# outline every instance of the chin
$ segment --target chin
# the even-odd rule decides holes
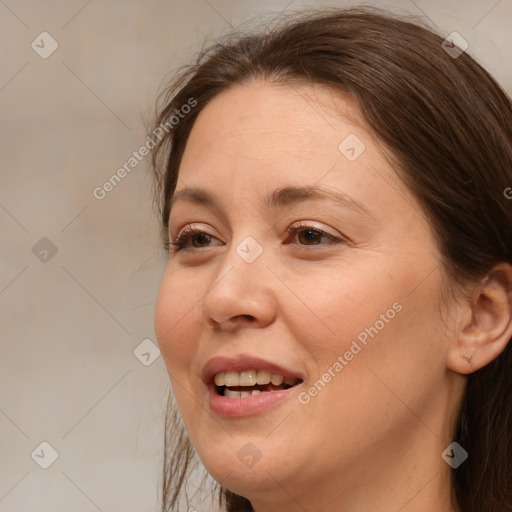
[[[276,482],[263,467],[250,469],[241,467],[233,468],[232,466],[222,467],[221,472],[218,463],[215,468],[209,467],[206,468],[212,477],[223,487],[234,493],[252,500],[254,496],[263,495],[267,495],[270,490],[275,488]],[[275,479],[279,481],[279,476]]]
[[[236,441],[238,446],[224,449],[220,446],[213,450],[207,449],[207,453],[200,455],[201,461],[210,475],[224,487],[237,494],[246,497],[261,493],[267,493],[270,489],[275,489],[276,481],[281,481],[290,475],[281,475],[283,468],[283,458],[273,450],[273,457],[264,457],[250,440],[243,442]],[[239,444],[243,448],[238,448]]]

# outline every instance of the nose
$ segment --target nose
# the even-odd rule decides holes
[[[253,263],[247,263],[240,258],[233,249],[215,280],[210,289],[203,298],[202,305],[202,311],[204,322],[214,330],[233,331],[241,327],[261,328],[270,325],[276,318],[276,298],[271,286],[273,275],[264,264],[261,257]]]

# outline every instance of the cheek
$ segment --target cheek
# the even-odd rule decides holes
[[[399,286],[391,286],[380,288],[376,286],[371,290],[375,295],[355,308],[349,307],[339,316],[337,337],[339,341],[338,346],[331,345],[329,351],[330,360],[326,363],[328,368],[333,366],[338,355],[342,355],[342,368],[318,401],[318,405],[328,412],[330,403],[337,403],[337,413],[341,416],[347,411],[358,411],[348,429],[356,436],[375,421],[381,422],[384,429],[393,430],[398,422],[415,419],[404,404],[418,411],[427,409],[442,381],[445,368],[445,342],[440,325],[435,297],[435,288],[425,284],[413,293],[401,292]]]
[[[163,278],[160,288],[155,311],[155,331],[162,355],[171,378],[173,377],[180,378],[186,373],[192,359],[197,350],[197,342],[199,335],[197,328],[197,317],[199,309],[198,299],[187,291],[190,283],[180,283],[166,272]]]
[[[190,426],[190,421],[197,413],[195,406],[196,402],[190,398],[198,392],[192,386],[192,382],[198,381],[193,373],[194,366],[193,362],[198,350],[198,342],[200,335],[198,328],[199,309],[198,298],[187,292],[190,283],[181,283],[167,274],[162,281],[157,301],[155,313],[155,332],[180,414],[188,430]]]
[[[347,264],[343,265],[330,265],[312,274],[310,279],[302,279],[296,276],[287,283],[293,294],[283,288],[283,296],[279,302],[283,311],[287,311],[287,325],[296,329],[295,336],[304,343],[305,349],[318,350],[319,356],[323,354],[332,358],[333,353],[342,353],[349,348],[351,341],[366,328],[372,325],[389,310],[389,317],[395,317],[393,306],[398,297],[396,285],[380,273],[372,269],[358,270],[357,266]]]
[[[384,272],[368,269],[364,273],[356,271],[352,265],[350,271],[331,268],[316,276],[314,284],[303,282],[297,294],[309,298],[301,316],[295,313],[296,319],[302,319],[295,326],[295,335],[305,346],[316,363],[313,373],[316,379],[323,376],[330,382],[321,393],[323,397],[316,401],[319,406],[323,401],[327,411],[334,395],[343,410],[355,410],[363,404],[373,404],[393,398],[391,391],[379,380],[379,376],[402,396],[412,399],[417,391],[417,385],[431,385],[432,381],[438,378],[444,366],[443,338],[439,323],[436,297],[440,282],[437,275],[431,275],[429,280],[416,287],[420,279],[398,272],[392,274],[401,278],[390,279]],[[342,357],[341,367],[339,363],[338,356]],[[331,375],[325,375],[330,368]]]

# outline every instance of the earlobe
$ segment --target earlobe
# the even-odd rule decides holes
[[[455,372],[463,374],[469,374],[480,369],[489,364],[501,354],[512,338],[512,265],[505,263],[500,263],[489,273],[475,289],[471,303],[466,303],[467,311],[465,324],[457,326],[457,336],[449,350],[447,361],[447,367]]]

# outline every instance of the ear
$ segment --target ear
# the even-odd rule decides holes
[[[503,352],[512,336],[512,265],[505,263],[499,263],[473,290],[472,297],[464,303],[461,324],[457,326],[457,336],[448,352],[447,365],[451,370],[463,374],[469,374],[489,364]]]

